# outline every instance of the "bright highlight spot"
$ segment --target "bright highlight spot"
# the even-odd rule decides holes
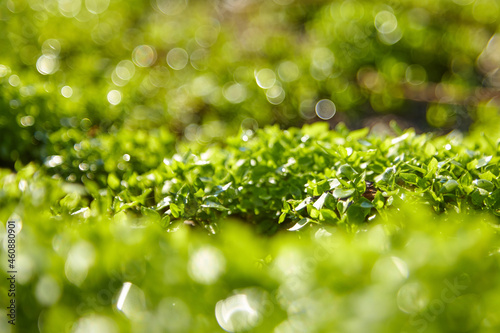
[[[80,286],[86,278],[88,273],[89,268],[94,264],[95,258],[95,250],[92,244],[86,241],[80,241],[71,247],[66,260],[65,267],[65,272],[66,276],[69,281],[77,286]]]
[[[285,93],[284,89],[281,86],[275,85],[274,86],[267,90],[266,93],[267,100],[272,104],[277,105],[281,103],[282,103],[285,98]]]
[[[191,256],[188,263],[188,272],[191,278],[195,281],[202,284],[211,284],[215,282],[225,270],[225,259],[223,253],[215,247],[209,246],[204,246],[195,251]]]
[[[45,306],[49,306],[57,302],[61,294],[61,288],[57,281],[49,275],[44,275],[39,279],[35,289],[35,295],[39,303]]]
[[[265,68],[256,72],[255,77],[258,86],[264,89],[268,89],[272,87],[276,82],[276,74],[271,69]]]
[[[74,17],[80,12],[81,6],[81,0],[58,0],[57,3],[58,1],[59,10],[62,15],[66,17]]]
[[[146,309],[146,301],[144,292],[141,289],[130,282],[125,282],[122,287],[117,300],[116,307],[119,311],[123,312],[128,318],[133,319],[139,319],[143,316]]]
[[[90,332],[97,333],[117,333],[118,329],[116,324],[111,318],[104,316],[93,314],[81,318],[74,324],[72,328],[71,333],[86,333]]]
[[[61,48],[60,42],[56,39],[48,39],[42,44],[42,48],[41,48],[43,56],[44,55],[57,57],[59,55]]]
[[[188,54],[184,49],[180,48],[175,48],[171,50],[170,50],[167,55],[167,62],[170,67],[175,70],[180,70],[184,68],[187,65],[188,61]]]
[[[43,75],[49,75],[54,73],[58,70],[59,66],[59,64],[58,60],[55,56],[51,55],[43,55],[38,58],[38,59],[36,63],[36,67],[39,72]]]
[[[322,119],[326,120],[330,119],[335,115],[336,111],[336,107],[334,103],[331,100],[327,99],[322,99],[316,104],[315,109],[317,116]]]
[[[179,14],[187,7],[188,1],[186,0],[156,0],[157,7],[163,14],[170,15],[175,15]]]
[[[137,47],[136,47],[133,52],[132,57],[135,64],[140,67],[148,67],[152,65],[156,60],[156,52],[154,48],[148,45],[141,45]]]
[[[392,32],[397,29],[398,24],[397,19],[394,14],[389,11],[380,11],[376,16],[374,22],[376,28],[379,32],[383,34],[387,34]]]
[[[223,96],[230,102],[234,104],[240,103],[244,101],[246,97],[246,90],[244,86],[238,83],[229,83],[224,86],[223,91]]]
[[[62,164],[63,162],[63,160],[61,156],[59,155],[54,155],[47,157],[47,158],[44,164],[48,167],[55,167]]]
[[[135,68],[131,61],[125,60],[120,62],[117,66],[115,70],[117,74],[118,77],[123,80],[130,80],[133,76],[135,73]]]
[[[10,73],[10,68],[4,65],[0,64],[0,77],[4,77]]]
[[[217,321],[221,328],[228,332],[238,332],[250,329],[258,323],[260,316],[256,309],[252,307],[246,294],[237,294],[220,301],[216,304],[215,313]]]
[[[427,75],[426,70],[420,65],[414,64],[407,67],[405,75],[406,79],[410,84],[415,85],[419,85],[423,83],[427,80]]]
[[[428,305],[429,299],[426,291],[420,283],[416,282],[412,282],[404,285],[400,288],[397,294],[397,304],[399,309],[404,312],[410,314],[416,313],[422,310]]]
[[[121,93],[117,90],[111,90],[107,95],[107,99],[110,104],[114,105],[118,105],[121,101],[122,97]]]
[[[64,86],[63,88],[62,86],[61,92],[62,96],[66,98],[70,98],[71,97],[73,93],[73,89],[69,86]]]
[[[107,10],[108,7],[110,3],[110,0],[85,0],[85,4],[87,9],[90,13],[96,14],[100,14]]]
[[[34,117],[30,116],[25,116],[21,118],[20,122],[23,127],[27,127],[32,126],[34,125],[35,121]]]
[[[8,81],[11,86],[16,87],[20,85],[21,83],[19,76],[18,76],[14,74],[10,76]]]

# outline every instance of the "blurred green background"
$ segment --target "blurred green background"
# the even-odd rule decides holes
[[[377,132],[386,133],[388,120],[396,119],[402,128],[415,127],[419,131],[435,131],[443,133],[452,129],[498,131],[498,88],[500,84],[500,38],[496,35],[500,17],[500,4],[497,0],[371,1],[214,0],[208,1],[169,0],[131,1],[103,0],[15,1],[7,0],[0,8],[0,42],[3,48],[0,58],[0,131],[2,141],[0,159],[3,165],[12,165],[14,161],[42,160],[55,152],[58,142],[67,143],[80,133],[89,136],[126,129],[131,130],[163,128],[179,139],[205,145],[236,133],[240,128],[253,131],[268,124],[278,124],[284,128],[315,121],[344,122],[351,128],[370,126]]]

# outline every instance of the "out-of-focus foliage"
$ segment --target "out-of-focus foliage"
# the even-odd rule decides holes
[[[486,215],[450,214],[438,216],[427,206],[398,202],[389,211],[387,218],[378,218],[353,234],[331,226],[313,227],[264,239],[235,220],[221,220],[221,233],[209,236],[202,230],[183,225],[175,232],[167,233],[150,217],[137,218],[123,211],[110,219],[102,215],[83,220],[78,214],[62,218],[51,214],[47,208],[59,192],[37,193],[43,186],[32,172],[22,171],[17,178],[32,177],[36,181],[27,187],[21,186],[21,197],[37,196],[39,201],[21,199],[19,205],[8,205],[8,210],[2,210],[0,236],[5,237],[4,223],[14,210],[16,214],[9,217],[17,222],[18,266],[17,294],[18,314],[16,327],[9,327],[4,319],[0,321],[1,332],[117,332],[219,332],[222,328],[229,332],[257,331],[262,332],[342,332],[365,331],[367,327],[373,332],[475,332],[497,332],[500,324],[498,305],[500,301],[498,220]],[[2,191],[18,192],[16,181],[2,177]],[[5,281],[5,259],[2,263],[0,278]],[[0,283],[0,294],[6,295],[6,283]],[[5,246],[0,251],[5,258]]]
[[[278,123],[286,127],[322,118],[337,122],[341,120],[356,126],[367,124],[359,121],[360,117],[390,112],[396,113],[409,125],[436,129],[467,128],[471,122],[498,130],[498,115],[499,59],[500,41],[496,33],[500,20],[500,4],[497,0],[397,1],[261,1],[255,0],[225,1],[154,0],[150,1],[70,0],[53,1],[9,0],[0,8],[0,42],[3,51],[0,55],[0,127],[2,138],[0,159],[5,162],[21,159],[25,162],[47,156],[46,149],[53,144],[48,138],[60,128],[92,133],[96,131],[107,132],[123,126],[131,130],[164,127],[188,140],[205,144],[236,132],[240,127],[253,130],[266,124]]]

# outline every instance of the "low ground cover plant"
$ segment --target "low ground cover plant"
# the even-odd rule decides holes
[[[115,214],[122,211],[138,214],[152,214],[162,226],[169,228],[183,222],[214,228],[218,219],[232,216],[254,224],[262,231],[272,233],[281,227],[301,227],[311,222],[355,228],[382,213],[396,201],[416,201],[428,205],[436,212],[484,210],[500,216],[500,197],[498,144],[485,135],[465,138],[456,131],[443,138],[429,134],[417,135],[411,129],[404,132],[395,127],[400,135],[383,138],[368,134],[368,128],[349,132],[343,125],[330,132],[326,123],[318,123],[301,129],[293,128],[283,131],[276,127],[245,133],[228,139],[224,144],[211,146],[205,150],[193,151],[187,145],[179,149],[179,153],[164,157],[165,150],[155,150],[155,134],[147,140],[149,148],[135,145],[112,149],[119,146],[120,136],[86,139],[71,146],[61,155],[50,155],[40,171],[64,180],[68,184],[83,184],[82,193],[70,193],[52,206],[56,213],[72,214],[78,211],[88,214]],[[136,139],[144,135],[138,133]]]

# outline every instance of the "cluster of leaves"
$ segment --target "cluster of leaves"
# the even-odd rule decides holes
[[[108,133],[97,133],[90,135],[74,130],[61,130],[54,133],[48,138],[54,143],[46,150],[47,156],[44,161],[45,166],[50,168],[53,173],[69,181],[78,181],[93,180],[100,186],[105,186],[109,173],[121,179],[121,178],[144,173],[156,168],[161,163],[165,156],[171,156],[175,150],[175,138],[166,128],[160,128],[149,130],[132,130],[125,128],[121,128]]]
[[[214,145],[205,151],[193,152],[188,146],[178,147],[179,151],[169,158],[163,158],[162,151],[149,150],[150,160],[157,163],[153,169],[150,165],[121,167],[125,162],[113,155],[102,161],[103,169],[82,171],[81,164],[89,165],[88,156],[68,152],[63,165],[52,167],[46,162],[43,171],[60,176],[60,171],[70,174],[65,181],[84,184],[86,201],[93,203],[85,209],[95,209],[94,215],[127,211],[142,215],[152,215],[163,227],[175,229],[182,222],[203,225],[215,232],[218,220],[231,216],[256,224],[260,231],[272,233],[281,227],[296,230],[311,222],[346,226],[355,229],[363,222],[381,214],[396,201],[415,201],[429,205],[436,212],[484,210],[500,216],[499,144],[484,136],[462,138],[454,132],[445,137],[434,137],[430,135],[417,135],[411,130],[400,132],[400,136],[384,138],[368,135],[368,129],[349,131],[342,125],[332,132],[324,122],[283,131],[276,127],[268,127],[250,136],[246,134],[231,138],[223,145]],[[73,213],[86,207],[77,201],[64,198],[57,213]],[[140,162],[136,155],[144,153],[140,146],[126,150],[128,160]]]
[[[11,2],[0,10],[2,33],[0,41],[6,50],[0,56],[0,109],[8,111],[0,116],[2,143],[0,158],[3,162],[41,160],[54,143],[48,138],[61,127],[86,133],[93,125],[105,132],[116,126],[132,129],[164,126],[188,140],[203,143],[220,140],[227,134],[235,134],[240,127],[251,130],[275,122],[287,127],[316,120],[315,105],[320,99],[330,99],[336,105],[337,115],[334,119],[353,123],[374,112],[396,112],[409,119],[411,125],[418,125],[423,119],[436,128],[466,127],[471,120],[490,126],[499,115],[488,96],[476,95],[474,87],[497,88],[497,59],[499,11],[497,2],[490,0],[465,2],[439,1],[426,2],[342,1],[303,3],[284,1],[246,1],[236,6],[227,1],[195,2],[157,0],[152,2],[136,1],[103,1],[85,5],[45,4],[28,1]],[[439,103],[427,108],[427,102]]]

